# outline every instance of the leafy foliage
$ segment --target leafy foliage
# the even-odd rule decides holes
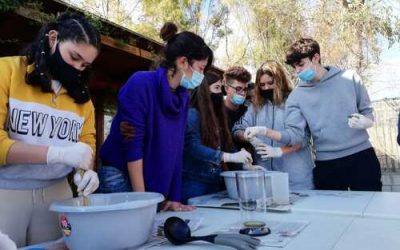
[[[192,31],[204,37],[209,45],[213,48],[217,48],[219,41],[226,35],[232,31],[223,27],[226,22],[229,13],[228,8],[223,5],[217,0],[144,0],[76,0],[77,4],[82,8],[146,36],[153,39],[161,42],[159,35],[159,31],[163,24],[168,21],[173,21],[182,30],[187,30]]]
[[[161,27],[165,22],[170,21],[174,22],[182,30],[186,30],[194,32],[205,38],[206,42],[214,49],[218,47],[219,42],[225,35],[230,33],[231,29],[225,29],[224,25],[227,20],[229,13],[228,8],[220,3],[218,0],[210,0],[206,1],[202,0],[142,0],[142,7],[143,13],[140,17],[138,22],[133,29],[148,36],[159,40],[158,34]]]
[[[82,7],[112,21],[151,38],[160,41],[159,30],[166,21],[171,21],[177,24],[181,30],[190,30],[204,37],[206,41],[217,53],[217,65],[225,67],[237,64],[247,65],[254,69],[258,68],[261,63],[267,59],[284,60],[284,51],[295,40],[304,36],[314,37],[320,44],[323,63],[336,65],[349,68],[354,68],[362,74],[369,65],[379,61],[383,41],[387,41],[390,46],[400,41],[400,19],[398,13],[394,11],[393,6],[387,2],[400,4],[399,0],[276,0],[148,0],[69,0],[79,2]]]
[[[11,11],[15,10],[22,5],[27,2],[29,1],[27,0],[0,0],[0,13],[3,12]]]
[[[234,55],[244,55],[234,60],[224,60],[223,64],[244,64],[256,68],[265,60],[272,59],[283,61],[285,48],[295,40],[301,37],[306,36],[315,38],[321,44],[321,55],[324,63],[338,65],[343,67],[352,68],[363,74],[370,64],[378,62],[381,51],[382,41],[387,40],[390,46],[400,41],[399,16],[394,14],[393,7],[380,0],[372,0],[368,1],[356,0],[349,1],[345,0],[316,0],[312,1],[306,0],[301,1],[291,0],[255,0],[251,1],[239,0],[230,0],[226,2],[230,8],[236,8],[235,12],[240,25],[244,27],[244,40],[225,44],[226,48],[225,58],[230,58]],[[238,42],[246,46],[238,46]]]

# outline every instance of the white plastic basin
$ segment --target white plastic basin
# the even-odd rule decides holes
[[[89,196],[89,206],[83,206],[83,202],[82,198],[75,198],[51,204],[50,210],[59,213],[59,223],[67,247],[71,250],[103,250],[123,249],[136,247],[146,242],[150,236],[157,208],[157,204],[165,199],[160,193],[142,192],[128,192],[126,193],[98,194],[93,194]]]
[[[238,195],[236,181],[236,172],[247,172],[251,173],[253,171],[226,171],[221,173],[221,176],[225,177],[224,178],[225,186],[226,186],[229,198],[237,200],[238,199]],[[265,171],[265,178],[266,192],[267,198],[272,196],[271,181],[271,172],[273,171]]]

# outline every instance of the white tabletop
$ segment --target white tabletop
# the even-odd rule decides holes
[[[291,211],[306,212],[328,214],[333,214],[351,216],[362,216],[369,203],[370,203],[374,196],[375,192],[346,191],[309,190],[305,191],[300,191],[296,194],[302,194],[300,198],[295,200],[291,207]],[[213,195],[206,195],[189,199],[189,204],[193,205],[202,204],[213,204],[212,199]],[[224,202],[237,202],[237,201],[229,199],[224,199]]]
[[[371,218],[356,218],[347,229],[342,236],[338,241],[333,249],[337,250],[396,250],[400,249],[400,220],[385,219]]]
[[[303,250],[377,250],[383,249],[388,250],[398,250],[400,247],[400,220],[394,219],[370,218],[364,218],[356,216],[347,216],[322,213],[311,214],[311,213],[294,212],[285,214],[273,213],[265,213],[266,219],[294,221],[301,220],[310,222],[311,223],[284,248],[279,248],[260,246],[260,250],[266,249]],[[234,210],[215,209],[205,208],[198,208],[193,214],[204,217],[204,226],[192,233],[195,235],[203,235],[212,233],[240,218],[239,212]],[[180,246],[175,246],[168,244],[153,249],[231,249],[229,248],[202,242],[197,242]],[[175,212],[170,215],[180,215]]]
[[[303,192],[309,196],[296,200],[290,213],[275,213],[269,212],[260,216],[267,220],[290,221],[306,221],[310,223],[283,248],[277,248],[262,246],[257,249],[312,250],[394,250],[400,249],[400,193],[339,191],[314,191]],[[240,220],[240,211],[217,208],[198,208],[192,212],[167,212],[163,216],[181,215],[185,217],[192,216],[203,219],[200,228],[191,234],[197,236],[206,235],[219,231]],[[168,243],[152,249],[232,249],[203,242],[197,242],[179,246],[175,246]]]
[[[364,217],[368,217],[389,218],[400,219],[400,193],[388,192],[376,192],[366,208],[364,212]]]
[[[263,218],[270,220],[295,221],[307,221],[311,223],[285,247],[281,248],[261,246],[257,249],[284,249],[297,250],[301,249],[308,250],[329,250],[333,248],[343,233],[350,225],[354,218],[345,216],[335,215],[328,216],[321,214],[298,213],[293,212],[291,213],[266,213]],[[203,226],[198,230],[192,233],[192,235],[199,236],[213,233],[239,220],[240,220],[240,212],[236,210],[217,209],[207,208],[198,208],[192,214],[196,216],[200,216],[204,217]],[[194,242],[192,243],[180,246],[176,246],[169,244],[151,248],[160,250],[165,249],[232,249],[225,247],[202,242]],[[169,213],[172,215],[179,215],[179,213]]]
[[[292,205],[292,211],[306,212],[319,213],[334,214],[350,216],[362,216],[369,203],[370,203],[374,195],[374,192],[346,191],[335,191],[313,190],[303,191],[298,193],[309,195],[303,199],[300,199]]]

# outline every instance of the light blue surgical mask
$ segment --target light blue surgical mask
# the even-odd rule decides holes
[[[234,94],[231,99],[232,103],[236,105],[242,105],[245,101],[245,97],[238,94]]]
[[[309,82],[313,80],[315,78],[316,74],[315,70],[311,69],[312,68],[309,68],[305,69],[298,74],[299,79],[305,82]]]
[[[187,89],[194,89],[199,86],[202,82],[204,78],[204,75],[199,72],[195,70],[193,70],[193,73],[191,79],[188,79],[185,74],[183,74],[180,84],[181,86]]]

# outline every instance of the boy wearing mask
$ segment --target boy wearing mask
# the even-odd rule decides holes
[[[241,117],[245,114],[248,108],[248,105],[245,105],[246,99],[249,89],[248,85],[251,79],[251,74],[243,67],[239,66],[235,66],[227,69],[223,75],[224,89],[226,93],[226,97],[224,101],[225,110],[227,115],[228,121],[228,127],[231,132],[236,122],[240,122]],[[242,148],[246,149],[249,152],[254,156],[254,148],[250,143],[234,140],[234,144],[239,151]],[[230,166],[231,170],[235,170],[237,167]]]
[[[315,166],[313,170],[315,189],[375,191],[382,191],[380,164],[369,140],[367,129],[373,126],[373,109],[367,91],[360,78],[355,72],[321,64],[320,48],[318,43],[314,40],[309,38],[302,38],[291,45],[286,54],[286,63],[294,68],[300,80],[298,87],[294,89],[287,99],[285,129],[278,131],[265,127],[252,127],[246,129],[245,136],[250,139],[256,135],[264,135],[274,140],[291,145],[301,143],[305,133],[310,131],[316,154]]]
[[[251,79],[251,74],[243,67],[239,66],[235,66],[226,70],[224,74],[224,87],[226,94],[226,98],[224,102],[226,110],[228,117],[228,126],[230,131],[232,131],[233,125],[243,116],[247,109],[247,106],[244,105],[248,89],[248,84]]]

